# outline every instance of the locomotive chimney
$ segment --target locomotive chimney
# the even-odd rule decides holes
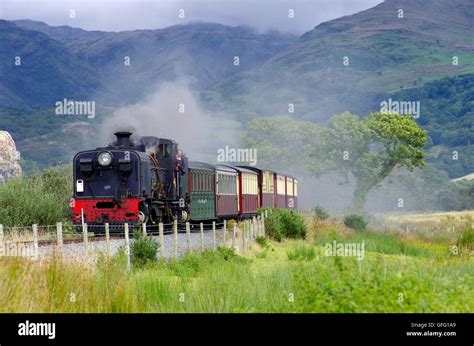
[[[113,134],[117,137],[116,146],[131,147],[132,147],[132,142],[131,144],[130,136],[133,134],[130,132],[125,131],[121,132],[117,132]]]

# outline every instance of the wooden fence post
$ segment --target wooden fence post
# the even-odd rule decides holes
[[[142,225],[143,231],[143,235],[146,239],[147,235],[147,227],[145,221]]]
[[[164,228],[163,223],[160,222],[159,225],[159,229],[160,247],[160,256],[163,260],[164,256],[164,233]]]
[[[83,223],[82,227],[83,229],[83,244],[85,256],[89,255],[88,254],[88,227],[87,223]]]
[[[3,250],[4,242],[4,228],[3,224],[0,224],[0,246]]]
[[[39,225],[35,224],[32,226],[33,232],[33,236],[34,254],[34,258],[36,261],[39,257],[38,236],[38,226]]]
[[[188,252],[191,252],[191,242],[190,227],[190,223],[188,222],[186,222],[186,232],[187,248]]]
[[[130,249],[129,230],[129,224],[127,223],[124,224],[125,236],[125,250],[127,258],[127,270],[130,270],[131,266],[131,253]]]
[[[63,235],[62,222],[57,222],[56,226],[57,228],[57,244],[59,252],[61,257],[63,256]]]
[[[177,259],[178,255],[178,233],[177,220],[174,220],[173,226],[174,236],[174,258]]]
[[[242,231],[241,233],[242,237],[242,253],[245,253],[246,249],[246,221],[244,221]]]
[[[257,220],[255,216],[252,219],[252,241],[254,241],[256,237],[257,233]]]
[[[255,230],[255,239],[260,236],[260,216],[258,215],[256,219]]]
[[[213,251],[215,251],[217,247],[216,244],[216,224],[214,220],[212,223],[213,242]]]
[[[201,252],[204,252],[204,233],[203,224],[201,221],[200,226],[200,236],[201,248]]]
[[[238,224],[234,223],[232,237],[232,248],[235,252],[236,240],[236,235],[237,225]]]
[[[110,257],[110,234],[109,223],[105,223],[105,227],[106,243],[106,256],[109,257]]]
[[[226,237],[227,227],[226,220],[224,220],[223,231],[223,242],[225,248],[226,246]]]

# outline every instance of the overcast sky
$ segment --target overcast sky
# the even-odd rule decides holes
[[[9,20],[20,19],[29,19],[43,21],[50,25],[68,25],[90,30],[118,31],[140,29],[155,29],[191,21],[201,21],[221,23],[234,26],[239,25],[247,25],[253,27],[262,32],[270,30],[276,30],[300,34],[310,30],[321,22],[362,11],[382,2],[382,0],[242,0],[90,0],[0,0],[0,18]],[[289,9],[294,9],[294,19],[288,18]],[[184,9],[185,19],[179,18],[179,9]],[[76,18],[70,18],[70,9],[75,9]]]

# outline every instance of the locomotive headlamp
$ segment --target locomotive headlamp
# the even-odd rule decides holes
[[[112,161],[112,157],[111,153],[107,152],[101,152],[98,157],[98,161],[99,165],[105,167],[110,165]]]

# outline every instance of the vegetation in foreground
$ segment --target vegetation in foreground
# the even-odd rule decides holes
[[[72,168],[69,166],[64,166],[46,169],[42,172],[29,177],[17,177],[10,180],[4,185],[0,187],[0,224],[7,226],[26,226],[34,224],[45,225],[51,225],[57,222],[66,220],[70,215],[69,201],[72,196]]]
[[[394,312],[470,312],[474,310],[474,264],[471,257],[474,247],[471,225],[459,230],[457,239],[464,239],[460,251],[456,254],[451,250],[456,237],[434,242],[430,240],[393,232],[355,231],[334,220],[306,220],[308,232],[305,240],[294,239],[275,242],[261,239],[246,255],[240,256],[225,248],[202,254],[190,254],[177,261],[149,263],[142,266],[133,266],[131,271],[127,272],[123,253],[108,260],[103,258],[95,267],[58,261],[39,263],[18,259],[3,258],[0,263],[0,312]],[[356,257],[327,256],[326,246],[334,243],[364,243],[366,253],[361,261]]]

